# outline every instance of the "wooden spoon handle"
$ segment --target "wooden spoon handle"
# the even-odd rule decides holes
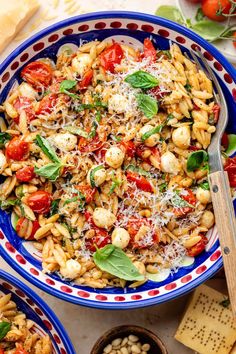
[[[219,171],[213,173],[209,175],[209,180],[211,191],[213,205],[216,222],[216,225],[218,230],[220,243],[223,257],[223,260],[227,283],[230,301],[234,318],[236,318],[236,228],[235,215],[232,201],[231,196],[231,192],[227,173],[223,171]]]

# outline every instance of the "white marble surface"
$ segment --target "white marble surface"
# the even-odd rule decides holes
[[[65,302],[49,295],[33,286],[21,277],[14,271],[0,258],[0,268],[15,276],[20,279],[34,290],[51,307],[66,329],[74,345],[77,354],[89,354],[95,341],[107,330],[117,325],[130,324],[136,324],[152,330],[160,337],[167,346],[169,354],[191,354],[193,351],[185,347],[174,339],[173,336],[176,330],[185,306],[188,296],[182,297],[174,301],[156,306],[142,309],[126,311],[117,311],[99,310],[82,307]]]

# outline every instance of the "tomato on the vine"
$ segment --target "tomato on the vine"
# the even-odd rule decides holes
[[[23,160],[27,158],[29,153],[29,143],[22,140],[20,138],[14,137],[8,144],[6,148],[6,154],[7,158],[17,161],[19,161]]]
[[[45,213],[49,212],[52,200],[52,196],[49,192],[40,190],[39,191],[33,192],[27,199],[27,204],[34,212],[42,214]]]
[[[219,22],[225,21],[228,18],[225,16],[222,15],[224,14],[229,14],[232,5],[231,2],[228,0],[202,0],[202,10],[203,14],[212,20]]]

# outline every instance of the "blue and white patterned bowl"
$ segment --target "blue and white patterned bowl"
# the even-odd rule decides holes
[[[47,305],[37,294],[19,280],[5,272],[0,270],[0,295],[8,294],[11,293],[11,298],[16,304],[18,309],[24,313],[26,317],[34,322],[33,332],[37,332],[41,335],[49,335],[52,342],[53,350],[53,354],[76,354],[71,342],[64,328],[50,308]]]
[[[139,13],[121,11],[96,13],[76,17],[57,23],[33,36],[16,49],[0,66],[1,102],[5,99],[10,89],[15,82],[20,80],[20,71],[29,61],[45,57],[54,58],[61,46],[66,45],[76,48],[83,41],[114,39],[137,48],[142,46],[142,42],[147,36],[151,36],[159,49],[168,49],[171,41],[179,44],[182,50],[187,52],[198,48],[202,52],[217,75],[225,95],[230,114],[230,119],[227,131],[232,134],[236,132],[236,85],[236,71],[219,52],[210,44],[191,31],[170,21],[153,16]],[[35,285],[53,295],[65,300],[82,305],[100,308],[123,309],[142,307],[167,301],[175,298],[189,291],[203,282],[223,266],[217,233],[215,226],[208,234],[209,242],[206,251],[194,259],[190,259],[174,274],[167,273],[158,278],[153,278],[137,289],[123,288],[94,289],[75,285],[64,281],[54,274],[47,275],[42,273],[40,255],[33,248],[29,242],[25,242],[17,236],[11,224],[10,215],[0,211],[0,227],[2,231],[0,235],[0,252],[6,261],[19,273]]]

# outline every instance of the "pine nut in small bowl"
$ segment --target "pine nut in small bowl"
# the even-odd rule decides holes
[[[144,354],[168,354],[166,347],[157,335],[149,330],[138,326],[132,325],[122,325],[111,329],[104,333],[97,341],[89,354],[127,354],[131,353]]]

